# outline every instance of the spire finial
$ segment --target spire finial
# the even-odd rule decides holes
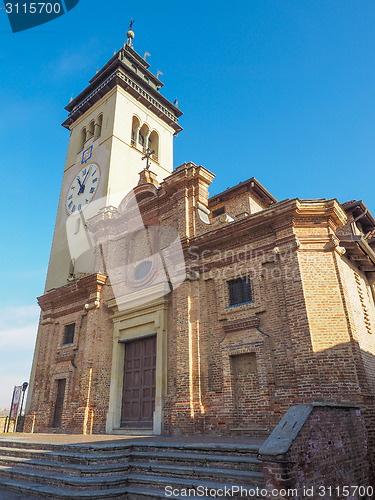
[[[131,47],[132,47],[132,41],[134,38],[133,25],[135,21],[136,20],[131,19],[129,26],[129,28],[127,34],[127,45]]]

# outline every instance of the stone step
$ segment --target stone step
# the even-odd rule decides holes
[[[53,452],[56,451],[77,453],[77,452],[93,454],[97,453],[102,454],[106,453],[110,454],[117,451],[123,452],[132,448],[134,444],[133,442],[121,443],[112,443],[114,442],[107,443],[103,442],[87,444],[89,443],[75,443],[71,444],[57,443],[49,443],[45,442],[29,441],[21,439],[16,441],[14,440],[4,438],[0,440],[0,448],[19,448]]]
[[[199,498],[205,497],[204,493],[208,491],[208,497],[212,498],[214,490],[227,490],[232,492],[232,488],[244,488],[248,491],[256,491],[257,485],[244,484],[241,480],[228,482],[227,476],[225,482],[209,481],[202,479],[180,478],[148,474],[131,474],[124,476],[119,480],[109,482],[107,477],[103,481],[93,481],[88,478],[69,478],[65,481],[63,476],[51,475],[46,476],[43,482],[39,474],[21,474],[26,471],[13,469],[15,477],[4,477],[1,472],[0,485],[9,489],[41,495],[42,497],[59,499],[68,498],[115,498],[119,497],[128,498],[127,493],[131,491],[132,495],[141,494],[141,498],[146,498],[151,489],[153,498],[186,498],[185,490],[193,489],[200,493]],[[181,494],[173,496],[169,493],[177,489]],[[251,498],[261,498],[253,494]],[[53,483],[58,478],[58,484]],[[259,490],[262,485],[258,485]]]
[[[249,457],[243,456],[239,457],[198,454],[161,452],[155,455],[149,452],[134,452],[124,456],[118,452],[111,456],[94,454],[88,455],[75,453],[75,454],[63,452],[59,453],[51,453],[38,450],[25,450],[21,449],[3,450],[0,449],[0,462],[4,464],[13,463],[17,462],[22,463],[29,462],[30,466],[34,462],[41,466],[41,462],[45,461],[48,469],[60,464],[61,468],[65,463],[68,468],[74,465],[80,465],[83,472],[84,466],[97,468],[98,470],[115,469],[120,465],[124,468],[130,459],[133,463],[147,461],[153,464],[162,463],[166,465],[177,465],[211,467],[216,467],[240,470],[255,470],[259,471],[263,468],[261,462],[254,457]]]
[[[175,496],[166,496],[164,491],[149,489],[145,490],[135,487],[126,487],[126,500],[155,500],[170,498],[170,499],[185,500],[188,498],[186,495],[182,496],[181,495]],[[200,496],[198,500],[212,500],[213,497]]]
[[[123,475],[98,477],[78,477],[65,474],[59,474],[54,472],[50,472],[47,474],[43,471],[18,467],[0,466],[0,483],[1,485],[3,478],[18,480],[17,479],[22,477],[22,480],[50,486],[59,487],[66,489],[84,490],[101,489],[116,488],[125,487],[127,480],[127,475]]]
[[[95,453],[74,452],[58,451],[60,450],[51,451],[39,449],[28,448],[4,447],[0,447],[0,456],[20,457],[30,459],[37,458],[86,465],[102,463],[118,463],[118,461],[126,462],[128,459],[129,449],[124,453],[118,453],[100,455]]]
[[[264,480],[261,462],[257,459],[260,443],[189,443],[135,442],[124,445],[99,443],[79,445],[73,444],[67,445],[43,443],[42,448],[34,443],[14,442],[12,446],[0,439],[0,484],[15,491],[21,485],[25,494],[36,494],[44,498],[53,498],[57,500],[81,498],[119,498],[125,500],[141,500],[165,498],[186,498],[186,494],[176,495],[165,495],[165,486],[171,486],[179,491],[193,488],[224,489],[234,487],[253,490],[251,498],[260,498],[254,492],[263,486]],[[212,498],[212,495],[203,494],[200,498]],[[227,498],[235,498],[239,495],[232,495]]]
[[[9,457],[0,456],[0,466],[5,466],[20,467],[48,472],[57,471],[61,473],[66,473],[70,475],[82,477],[96,476],[97,475],[106,476],[115,475],[121,473],[127,473],[129,468],[128,463],[118,464],[85,465],[72,463],[48,460],[29,459],[21,457]]]
[[[128,476],[128,489],[134,486],[139,489],[147,491],[148,488],[153,489],[157,489],[162,492],[167,492],[166,488],[170,487],[169,491],[178,490],[180,491],[185,490],[194,489],[198,492],[206,493],[206,488],[209,492],[207,496],[212,497],[213,490],[224,490],[226,488],[232,491],[232,488],[237,488],[240,490],[241,486],[247,490],[256,493],[257,488],[259,492],[262,488],[262,485],[245,485],[227,481],[223,482],[202,480],[198,478],[192,479],[190,478],[186,479],[167,476],[155,475],[135,474],[133,473]],[[259,495],[247,495],[251,498],[263,498]],[[195,498],[201,498],[197,494]],[[190,494],[191,499],[195,497]],[[188,496],[181,493],[181,496]],[[228,499],[233,497],[228,495]],[[246,494],[241,496],[246,498]]]
[[[151,442],[147,444],[143,443],[134,443],[131,451],[142,452],[142,451],[155,453],[164,452],[167,450],[173,452],[177,451],[181,453],[184,452],[188,452],[192,454],[199,454],[206,453],[212,455],[220,455],[224,454],[232,456],[257,456],[257,455],[262,444],[244,444],[238,443],[234,444],[228,443],[187,443],[183,444],[179,443],[161,443]]]
[[[229,481],[234,481],[238,484],[249,484],[258,486],[262,486],[264,477],[262,472],[227,469],[223,469],[207,467],[195,467],[175,465],[171,468],[170,465],[135,462],[129,462],[130,474],[137,474],[137,471],[147,474],[156,474],[169,475],[172,477],[186,478],[187,477],[196,479],[219,480],[224,477]]]
[[[164,491],[148,488],[150,489],[143,489],[131,486],[126,487],[126,500],[155,500],[164,499],[185,500],[189,498],[193,499],[196,498],[200,500],[213,500],[214,496],[205,496],[200,495],[195,497],[190,495],[190,497],[185,494],[179,495],[166,495]],[[251,500],[262,500],[264,497],[257,496],[253,496]],[[223,498],[231,498],[229,497],[220,497]]]
[[[182,465],[180,464],[198,466],[196,465],[214,467],[219,466],[222,468],[233,468],[243,470],[262,470],[262,462],[258,460],[255,456],[249,456],[243,455],[239,456],[223,455],[216,455],[196,453],[195,454],[184,452],[159,452],[155,454],[149,451],[135,451],[129,453],[129,461],[134,462],[143,461],[147,460],[151,463],[175,464]]]
[[[122,464],[113,464],[91,465],[70,464],[63,462],[47,460],[39,460],[16,457],[0,457],[0,465],[9,468],[24,468],[31,470],[49,472],[66,473],[70,475],[79,477],[112,476],[121,473],[131,472],[137,470],[147,472],[159,472],[164,473],[169,471],[174,476],[183,476],[190,475],[200,477],[216,477],[220,475],[235,479],[253,479],[254,484],[258,484],[262,480],[263,476],[261,472],[251,469],[234,469],[204,466],[181,465],[177,463],[171,464],[150,461],[146,462],[133,461]]]
[[[167,450],[174,451],[196,453],[225,454],[233,456],[250,455],[257,455],[262,444],[260,441],[256,444],[249,441],[246,443],[184,443],[148,441],[129,441],[126,443],[104,443],[102,442],[89,444],[85,443],[69,444],[55,443],[30,442],[22,440],[16,441],[12,440],[0,439],[0,450],[7,448],[16,448],[28,449],[52,452],[56,452],[88,454],[92,455],[97,454],[105,454],[122,453],[128,451],[151,451],[154,453]]]
[[[23,494],[26,500],[30,494],[42,498],[49,498],[55,500],[72,500],[76,499],[87,500],[112,499],[126,499],[126,487],[84,491],[80,490],[78,491],[45,485],[33,482],[29,482],[21,480],[17,480],[1,478],[0,485],[8,490],[19,492]]]

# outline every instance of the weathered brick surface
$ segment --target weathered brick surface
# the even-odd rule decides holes
[[[280,455],[263,457],[263,468],[265,476],[265,486],[270,493],[285,490],[289,493],[282,495],[272,495],[272,498],[295,500],[310,498],[331,498],[339,500],[345,497],[354,500],[362,498],[369,500],[373,498],[372,494],[360,495],[363,488],[355,490],[356,485],[365,487],[365,492],[371,492],[370,487],[374,487],[374,477],[370,464],[368,443],[364,420],[356,408],[315,407],[311,414],[286,453]],[[344,485],[349,486],[349,494],[345,494],[342,488]]]

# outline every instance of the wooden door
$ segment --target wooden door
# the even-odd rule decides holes
[[[122,407],[121,426],[126,427],[153,427],[153,414],[155,406],[155,384],[156,362],[156,335],[145,339],[139,339],[125,343],[125,354]]]
[[[61,427],[61,424],[63,408],[64,399],[66,383],[66,379],[60,379],[58,380],[57,381],[57,394],[54,414],[53,423],[52,427],[57,428]]]

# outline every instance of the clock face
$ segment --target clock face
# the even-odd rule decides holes
[[[81,169],[74,179],[68,191],[66,198],[66,210],[71,215],[79,214],[90,202],[94,196],[98,187],[100,178],[100,170],[97,164],[90,164]]]

